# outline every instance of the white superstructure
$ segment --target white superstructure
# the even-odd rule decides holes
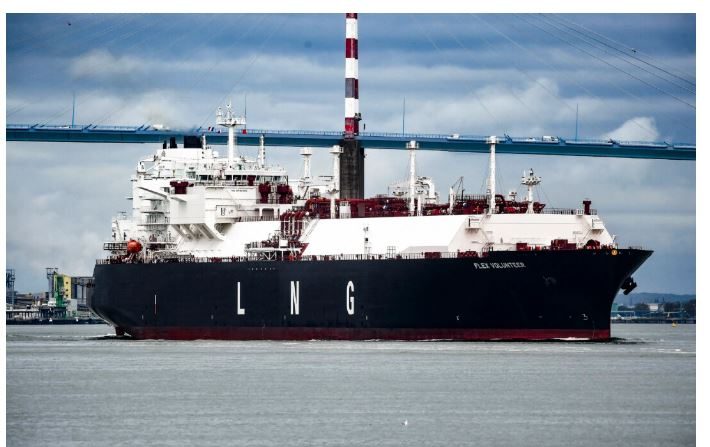
[[[290,181],[284,168],[266,165],[266,150],[263,140],[256,161],[239,154],[232,136],[226,158],[211,148],[203,136],[201,148],[161,148],[153,156],[140,161],[132,178],[132,213],[118,216],[113,221],[112,240],[104,245],[116,258],[135,257],[148,261],[177,256],[217,258],[245,257],[260,259],[274,259],[285,254],[295,257],[352,255],[383,256],[418,253],[466,253],[476,257],[492,250],[574,249],[589,246],[614,246],[614,239],[586,200],[582,209],[549,210],[533,199],[533,188],[542,180],[531,171],[524,173],[521,184],[527,188],[524,201],[516,201],[517,194],[495,194],[495,137],[491,137],[491,171],[487,194],[476,196],[455,195],[452,189],[446,203],[440,205],[432,178],[416,176],[415,160],[416,141],[408,143],[410,162],[410,179],[390,185],[389,195],[367,199],[340,198],[338,174],[339,146],[330,150],[334,165],[332,175],[311,176],[310,161],[313,153],[309,148],[301,151],[304,161],[303,177]],[[239,123],[228,108],[227,114],[218,115],[218,122]],[[140,243],[129,247],[131,239]]]

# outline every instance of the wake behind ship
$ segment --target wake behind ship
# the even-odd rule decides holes
[[[333,339],[462,340],[578,338],[604,340],[610,337],[609,309],[620,288],[629,293],[636,285],[631,276],[652,253],[644,249],[619,247],[587,199],[576,209],[551,209],[534,199],[534,189],[542,180],[531,169],[522,175],[523,198],[513,191],[506,195],[496,193],[495,148],[500,139],[494,136],[484,139],[490,145],[489,176],[485,194],[464,196],[462,188],[451,187],[443,204],[431,178],[416,174],[417,141],[408,142],[409,177],[390,185],[386,194],[362,199],[364,153],[357,143],[360,116],[357,95],[357,16],[346,15],[346,116],[343,143],[331,149],[333,168],[331,175],[311,176],[312,149],[302,148],[303,170],[301,178],[291,180],[283,168],[268,165],[263,135],[256,160],[247,158],[237,151],[235,128],[247,132],[245,119],[234,115],[230,106],[217,112],[217,124],[229,130],[227,157],[222,157],[207,144],[207,135],[185,138],[184,148],[167,142],[153,156],[140,161],[132,178],[132,212],[113,219],[111,240],[103,245],[110,255],[95,264],[95,290],[88,306],[116,328],[116,332],[137,338],[192,339]]]

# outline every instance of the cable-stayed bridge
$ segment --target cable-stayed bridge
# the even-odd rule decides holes
[[[545,66],[554,71],[564,70],[526,45],[512,32],[516,26],[531,27],[533,34],[543,36],[584,55],[584,59],[601,63],[606,71],[623,74],[629,85],[605,81],[612,89],[636,102],[645,100],[640,93],[650,91],[683,109],[695,111],[694,97],[696,84],[694,75],[603,35],[565,16],[541,14],[533,15],[510,15],[513,27],[507,20],[496,25],[475,15],[459,17],[462,21],[475,20],[490,30],[468,43],[478,43],[478,52],[450,31],[436,38],[426,26],[416,26],[419,38],[430,43],[439,59],[452,66],[459,66],[442,45],[447,42],[460,58],[476,60],[485,47],[498,52],[491,39],[495,36],[512,45],[518,59],[529,54],[536,66]],[[246,96],[243,120],[228,125],[242,127],[237,132],[238,145],[259,145],[262,136],[266,146],[308,147],[328,147],[339,145],[344,148],[343,171],[359,172],[364,169],[364,149],[405,149],[408,142],[416,141],[418,149],[457,152],[489,152],[490,135],[438,134],[404,133],[404,102],[402,112],[402,133],[363,132],[360,128],[358,37],[358,13],[345,13],[344,131],[326,131],[249,129],[246,125]],[[75,96],[71,106],[71,125],[49,124],[61,122],[64,110],[43,122],[37,117],[23,118],[38,124],[7,124],[6,137],[8,141],[79,142],[90,143],[150,143],[183,144],[186,137],[205,137],[209,144],[227,144],[227,131],[218,127],[201,127],[168,129],[158,125],[124,126],[110,125],[117,110],[111,110],[106,116],[88,118],[96,124],[74,125],[75,101]],[[615,138],[591,139],[566,138],[551,135],[518,137],[498,134],[495,139],[497,153],[680,160],[696,160],[695,145],[672,142],[624,141]],[[573,104],[547,85],[515,58],[510,58],[510,67],[526,77],[527,81],[539,87],[553,102],[576,116],[575,130],[579,121],[579,104]],[[509,86],[509,93],[519,105],[537,118],[546,112],[533,110],[536,101],[531,101]],[[480,112],[487,115],[503,129],[493,107],[472,90],[472,104],[481,106]],[[129,35],[136,33],[131,25],[98,16],[96,24],[88,20],[84,27],[102,32],[104,19],[119,28],[126,27]],[[588,98],[598,101],[605,100],[573,76],[565,78]],[[638,117],[627,121],[642,130],[650,139],[657,138],[658,131]],[[43,42],[52,42],[53,33],[48,33],[17,47],[26,51]],[[100,74],[102,64],[81,67],[81,75]],[[276,16],[275,28],[264,36],[261,45],[265,44],[287,18]],[[235,76],[236,82],[230,93],[250,69],[258,54]],[[690,121],[679,115],[670,118],[680,126],[693,130]],[[147,34],[156,24],[148,20],[138,42],[149,39]],[[211,70],[222,61],[217,59],[201,77],[212,80]],[[8,111],[8,117],[21,112],[27,105],[20,105]],[[110,42],[123,39],[123,33],[111,33]],[[410,17],[414,25],[418,23],[414,17]]]
[[[497,149],[499,153],[541,155],[583,156],[675,160],[696,160],[696,145],[661,142],[650,142],[603,140],[577,140],[551,136],[527,137],[514,137],[501,135],[497,137]],[[157,129],[151,126],[55,125],[26,125],[8,124],[6,128],[7,141],[81,142],[88,143],[155,143],[166,142],[174,137],[176,143],[182,144],[185,136],[205,136],[209,144],[227,144],[227,133],[207,128],[177,129],[173,130]],[[365,149],[405,149],[406,142],[417,141],[420,149],[459,152],[485,153],[489,151],[488,136],[399,133],[373,133],[361,132],[356,137]],[[344,132],[332,131],[246,129],[237,135],[238,145],[256,146],[260,144],[260,137],[264,136],[265,144],[269,146],[313,147],[329,147],[342,143]]]

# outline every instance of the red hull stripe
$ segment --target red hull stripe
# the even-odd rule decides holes
[[[346,38],[346,58],[351,58],[358,59],[358,40],[354,38]]]
[[[337,328],[321,328],[291,327],[285,328],[233,327],[135,327],[123,329],[117,328],[117,333],[124,331],[137,339],[160,339],[183,340],[208,339],[231,340],[369,340],[377,339],[384,340],[458,340],[462,341],[503,340],[544,340],[566,338],[588,339],[600,341],[610,339],[610,329],[593,330],[580,329],[417,329]]]

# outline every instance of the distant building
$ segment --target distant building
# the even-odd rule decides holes
[[[15,293],[15,309],[21,309],[28,308],[34,306],[36,306],[39,301],[37,295],[30,293]]]
[[[14,269],[6,269],[6,305],[12,305],[16,298],[16,293],[14,288],[15,278],[15,273]]]
[[[93,277],[87,276],[83,277],[71,277],[71,297],[76,300],[77,310],[81,311],[88,310],[87,300],[93,295],[93,287],[94,289]]]

